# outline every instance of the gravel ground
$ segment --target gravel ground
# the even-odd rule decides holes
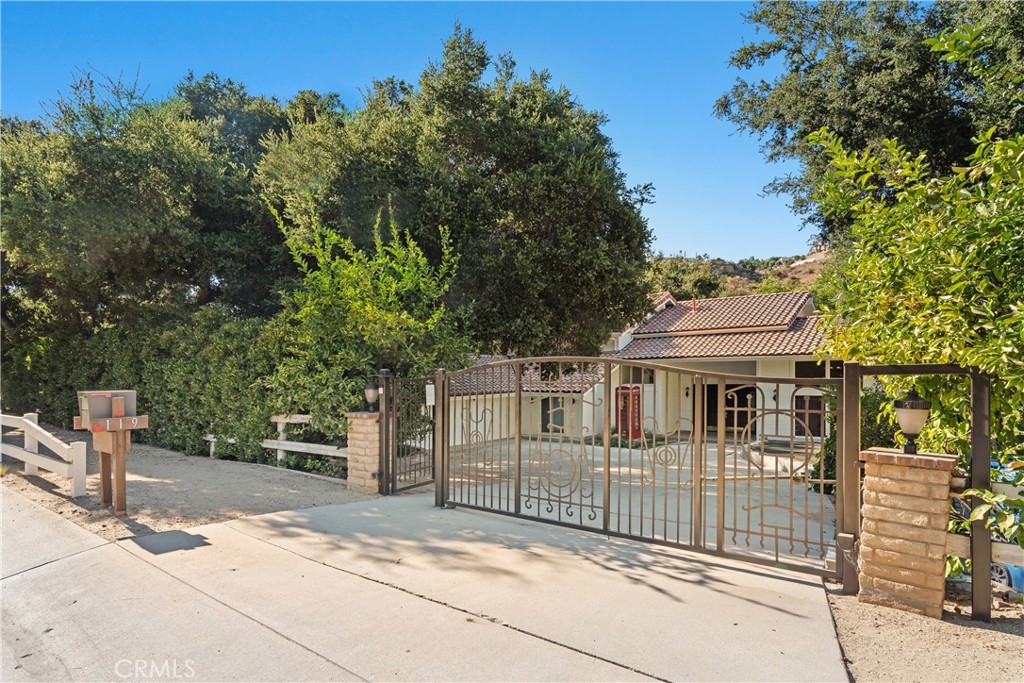
[[[939,620],[884,607],[859,602],[855,596],[839,595],[840,585],[827,584],[828,598],[851,680],[859,683],[871,681],[985,683],[1008,681],[1019,683],[1024,680],[1024,611],[1017,605],[993,610],[991,623],[970,621],[970,595],[955,589],[948,590],[943,619]]]
[[[61,477],[41,472],[39,476],[25,477],[19,461],[3,459],[10,470],[1,483],[110,541],[271,512],[364,500],[368,496],[348,491],[345,483],[251,464],[185,456],[170,450],[135,444],[128,456],[128,514],[119,518],[98,505],[98,477],[90,476],[85,499],[69,499],[70,484]],[[940,681],[971,682],[1024,681],[1024,610],[1018,605],[995,610],[990,624],[970,621],[970,596],[951,592],[942,621],[856,601],[856,597],[839,595],[839,586],[827,584],[828,599],[851,679],[856,682],[878,681],[923,682]],[[88,440],[87,433],[50,430],[64,440]],[[88,474],[98,472],[98,457],[89,449]],[[5,441],[22,444],[17,432],[3,435]]]
[[[39,476],[24,476],[22,462],[4,457],[3,462],[11,470],[2,480],[4,485],[108,540],[116,540],[171,530],[177,530],[249,516],[280,511],[366,500],[366,495],[349,491],[345,482],[282,469],[232,461],[186,456],[170,450],[134,443],[127,457],[127,516],[115,517],[111,509],[100,508],[98,469],[98,455],[89,447],[88,455],[87,496],[77,499],[70,498],[70,480],[40,470]],[[47,428],[65,442],[83,440],[89,443],[89,433]],[[20,430],[3,434],[4,441],[22,445]]]

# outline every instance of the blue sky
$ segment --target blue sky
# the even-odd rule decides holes
[[[726,66],[730,51],[757,36],[741,18],[748,2],[613,3],[200,3],[2,3],[1,105],[4,115],[35,116],[70,82],[75,68],[90,66],[105,74],[138,74],[150,97],[164,98],[190,69],[198,75],[211,71],[246,84],[250,91],[287,99],[302,88],[339,92],[348,107],[359,106],[361,89],[375,79],[394,75],[415,82],[428,60],[437,59],[457,20],[487,44],[492,54],[511,51],[524,75],[528,69],[548,69],[555,84],[565,84],[586,108],[603,111],[610,120],[604,131],[611,137],[629,184],[654,183],[657,203],[644,210],[655,236],[654,249],[669,253],[708,254],[732,259],[805,253],[810,235],[788,210],[786,198],[760,196],[763,186],[775,176],[796,169],[793,165],[767,165],[759,154],[757,141],[712,116],[712,104],[739,74]]]

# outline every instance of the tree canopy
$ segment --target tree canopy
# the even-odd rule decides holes
[[[285,104],[216,74],[187,74],[167,99],[148,99],[136,84],[83,71],[40,121],[5,118],[0,129],[0,200],[3,204],[2,269],[3,396],[7,410],[40,410],[54,423],[71,421],[76,390],[115,384],[139,389],[160,426],[140,437],[195,452],[210,429],[236,440],[239,457],[258,457],[259,434],[271,411],[310,412],[321,439],[343,435],[345,411],[359,406],[366,373],[384,367],[406,374],[460,366],[470,351],[529,353],[597,351],[610,331],[639,318],[647,305],[644,275],[651,236],[639,209],[652,198],[650,186],[627,187],[600,113],[587,110],[543,71],[519,79],[511,56],[491,57],[469,31],[457,28],[438,63],[429,63],[417,85],[389,79],[371,84],[360,107],[349,110],[335,93],[301,90]]]
[[[759,137],[765,157],[772,161],[790,159],[800,162],[800,172],[771,182],[767,191],[792,195],[794,209],[817,230],[819,239],[829,243],[843,236],[851,217],[823,211],[814,193],[830,163],[820,147],[807,142],[808,135],[824,127],[838,134],[849,148],[881,153],[883,140],[893,139],[913,154],[925,153],[937,172],[963,162],[975,150],[971,138],[978,131],[994,127],[1004,136],[1024,131],[1024,112],[1013,104],[1014,88],[985,88],[964,62],[946,60],[926,44],[926,40],[964,25],[972,25],[985,36],[984,57],[1016,74],[1024,71],[1024,3],[951,1],[925,5],[905,1],[808,3],[784,0],[757,3],[746,17],[762,37],[732,52],[731,66],[753,74],[766,64],[782,64],[781,74],[772,80],[741,77],[715,104],[716,115]]]
[[[722,293],[725,281],[724,275],[715,269],[707,254],[694,257],[688,257],[684,255],[666,256],[659,254],[651,261],[648,271],[651,292],[667,291],[678,301],[713,297]]]
[[[435,264],[441,257],[438,226],[447,228],[453,250],[463,258],[447,300],[454,307],[473,306],[473,330],[481,350],[518,353],[595,352],[611,330],[640,317],[646,302],[642,280],[651,236],[639,209],[652,198],[650,186],[627,188],[610,140],[600,131],[605,117],[580,106],[567,88],[553,88],[548,73],[540,72],[519,80],[511,56],[492,57],[469,30],[458,29],[445,46],[441,61],[428,65],[416,86],[391,79],[374,83],[362,108],[350,120],[320,119],[295,124],[288,134],[272,136],[257,175],[263,188],[298,237],[316,223],[333,226],[362,248],[370,245],[372,217],[389,200],[395,216]]]
[[[999,459],[1024,461],[1024,200],[1024,133],[1003,137],[993,127],[975,137],[975,148],[962,166],[939,172],[924,153],[915,153],[895,140],[885,140],[880,151],[855,152],[835,132],[824,130],[810,137],[809,143],[818,145],[830,163],[817,198],[827,214],[848,215],[852,219],[845,259],[831,274],[835,303],[826,313],[826,350],[833,356],[885,363],[956,363],[985,371],[993,380],[993,433]],[[923,395],[935,398],[935,415],[924,438],[928,447],[965,454],[968,450],[966,405],[962,398],[965,389],[938,378],[915,380]],[[1011,89],[1013,106],[1024,105],[1020,92],[1024,72],[1006,72],[1000,63],[978,59],[978,27],[963,27],[928,41],[940,53],[975,72],[981,88]]]

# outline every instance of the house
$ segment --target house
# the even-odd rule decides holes
[[[604,366],[598,363],[585,368],[569,364],[530,362],[523,365],[518,390],[520,435],[532,438],[571,436],[576,438],[594,435],[602,423],[599,410],[594,410],[595,391],[603,386]],[[515,433],[517,385],[514,365],[501,363],[512,360],[510,356],[481,355],[472,358],[472,372],[452,374],[448,388],[453,418],[451,439],[454,446],[514,438]]]
[[[618,347],[605,354],[621,361],[646,361],[704,373],[758,377],[753,383],[737,377],[727,379],[725,385],[732,407],[726,417],[726,427],[744,427],[741,408],[752,414],[756,412],[804,413],[795,426],[788,415],[776,415],[771,431],[779,436],[821,436],[824,430],[820,390],[800,387],[780,379],[840,377],[843,364],[837,361],[819,363],[814,355],[824,340],[810,292],[777,293],[683,301],[664,300],[660,309],[638,326],[617,336]],[[628,380],[641,386],[642,403],[641,414],[654,424],[671,425],[680,418],[694,420],[693,396],[678,383],[688,381],[685,375],[660,371],[634,372]],[[719,389],[716,381],[705,386],[704,405],[716,405]],[[717,428],[717,414],[706,410],[705,423],[709,429]]]
[[[820,388],[795,386],[792,378],[828,378],[841,373],[841,363],[819,363],[813,355],[823,341],[813,300],[807,291],[706,299],[680,302],[664,291],[651,297],[654,310],[643,322],[611,335],[603,357],[614,361],[608,381],[615,405],[611,432],[625,432],[624,423],[633,420],[630,434],[690,432],[696,419],[695,382],[691,372],[708,373],[702,385],[704,427],[711,432],[718,428],[719,375],[725,377],[725,428],[746,428],[764,438],[821,437],[827,432]],[[455,418],[453,439],[456,444],[512,438],[517,418],[521,437],[586,439],[603,433],[604,363],[581,367],[533,362],[525,365],[519,388],[518,419],[516,415],[516,383],[512,365],[498,363],[510,359],[504,356],[480,356],[474,359],[474,372],[453,375],[450,388]],[[691,374],[632,365],[632,361],[682,368]]]

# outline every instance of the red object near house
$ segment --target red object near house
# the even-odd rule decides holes
[[[623,385],[616,388],[617,423],[615,432],[621,435],[627,435],[630,440],[642,437],[641,402],[641,387],[637,385]]]

